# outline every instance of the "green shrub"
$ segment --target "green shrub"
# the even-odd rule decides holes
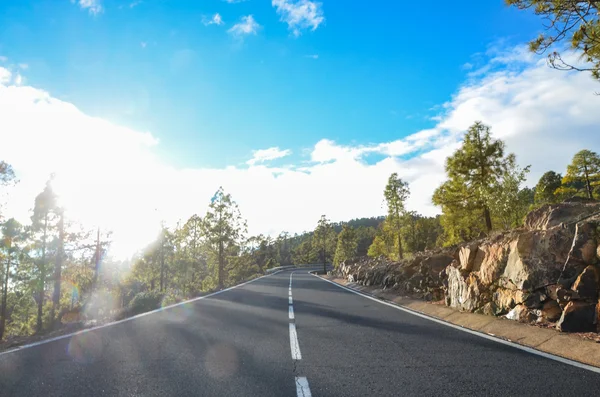
[[[132,316],[157,309],[161,307],[164,294],[156,291],[139,292],[129,304],[125,310],[121,313],[120,317],[124,318]]]
[[[167,292],[162,300],[162,307],[169,306],[180,302],[183,301],[182,297],[172,291],[168,291],[170,292]]]

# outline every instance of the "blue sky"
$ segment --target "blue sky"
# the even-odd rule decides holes
[[[0,3],[0,54],[29,65],[26,81],[78,106],[83,111],[141,131],[149,131],[161,141],[160,154],[179,167],[236,165],[247,161],[252,150],[276,146],[290,148],[296,157],[324,137],[343,144],[361,144],[393,140],[433,126],[434,106],[445,103],[469,72],[462,65],[473,62],[473,55],[485,52],[490,45],[500,39],[516,43],[532,38],[540,26],[535,17],[507,8],[501,0],[459,2],[435,1],[425,8],[421,2],[378,0],[368,2],[327,0],[317,4],[324,21],[314,29],[300,27],[300,36],[295,35],[269,0],[250,0],[233,4],[220,0],[147,0],[141,1],[97,0],[100,11],[68,0],[5,0]],[[251,14],[260,26],[255,36],[235,37],[227,31],[243,17]],[[205,24],[216,12],[222,17],[223,25]]]
[[[220,0],[187,1],[167,0],[2,0],[0,6],[0,158],[13,166],[20,183],[1,193],[0,215],[27,222],[34,199],[53,172],[57,175],[53,183],[69,218],[87,226],[113,230],[113,249],[120,255],[129,255],[154,238],[162,221],[172,226],[194,214],[202,215],[219,185],[232,194],[248,224],[250,234],[297,233],[314,228],[322,213],[335,222],[384,214],[382,191],[392,171],[411,184],[407,209],[434,216],[441,211],[430,202],[434,190],[445,180],[444,159],[459,147],[465,130],[477,119],[491,126],[494,137],[503,139],[522,167],[532,165],[527,184],[532,187],[546,170],[564,171],[575,152],[584,148],[600,151],[597,84],[587,73],[561,72],[548,68],[545,58],[528,52],[526,42],[537,35],[542,24],[535,16],[509,9],[499,0],[448,2],[369,1],[251,0],[231,4]]]

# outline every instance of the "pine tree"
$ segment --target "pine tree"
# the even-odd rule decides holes
[[[548,171],[542,175],[535,188],[535,204],[541,204],[554,203],[558,201],[557,195],[555,194],[556,190],[560,188],[562,183],[562,176],[554,171]]]
[[[406,213],[405,203],[410,194],[408,183],[399,178],[397,173],[393,173],[389,178],[384,191],[384,195],[388,210],[388,215],[386,222],[394,236],[396,245],[398,260],[403,259],[402,234],[403,219]]]
[[[2,338],[6,328],[7,305],[9,282],[18,264],[19,252],[21,248],[19,243],[24,239],[24,234],[22,226],[13,217],[2,224],[2,239],[0,243],[3,252],[4,260],[3,266],[4,270],[4,278],[2,281],[2,299],[0,311],[0,341]]]
[[[338,236],[337,245],[334,258],[334,264],[337,268],[338,265],[344,261],[352,258],[356,255],[358,243],[355,229],[345,224]]]
[[[449,178],[434,192],[433,203],[442,207],[443,217],[441,221],[446,234],[446,244],[452,244],[465,240],[475,238],[483,232],[489,233],[493,228],[492,216],[489,199],[493,195],[494,187],[499,185],[507,167],[507,160],[504,156],[504,142],[491,138],[490,127],[476,121],[469,129],[465,135],[462,146],[451,156],[446,160],[446,172]]]
[[[331,223],[324,214],[322,215],[314,232],[313,237],[313,249],[316,249],[323,264],[324,273],[326,273],[326,265],[332,254],[335,248],[335,232]]]
[[[490,196],[486,200],[489,204],[494,220],[505,230],[512,228],[521,226],[531,204],[533,204],[533,190],[522,186],[526,179],[530,167],[520,168],[516,163],[516,158],[514,154],[511,154],[506,157],[504,170],[496,185],[492,187]]]
[[[597,153],[587,150],[582,150],[575,154],[571,163],[567,168],[567,172],[562,181],[563,185],[579,185],[589,199],[594,199],[594,189],[598,186],[600,186],[600,158]]]
[[[551,51],[548,56],[549,65],[560,70],[590,71],[595,79],[600,79],[600,22],[598,16],[600,12],[598,0],[505,0],[507,4],[522,10],[532,10],[536,15],[540,15],[544,20],[546,33],[540,35],[534,40],[529,43],[530,50],[539,54]],[[584,66],[568,64],[555,49],[568,47],[560,43],[564,40],[569,40],[571,49],[581,56],[583,60],[588,63]]]
[[[225,194],[221,186],[211,200],[207,213],[203,220],[203,230],[216,262],[217,278],[217,287],[222,290],[226,280],[226,275],[227,257],[239,244],[246,232],[246,223],[242,217],[238,207],[229,194]]]
[[[49,249],[48,245],[50,236],[54,233],[57,207],[57,197],[52,188],[50,179],[42,192],[36,198],[32,218],[32,230],[37,236],[35,244],[39,256],[35,259],[37,274],[37,308],[36,331],[40,332],[43,326],[42,321],[46,281],[50,268],[48,259]]]

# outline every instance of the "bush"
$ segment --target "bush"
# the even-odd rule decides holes
[[[129,304],[118,316],[120,319],[132,316],[150,311],[157,309],[161,307],[164,294],[154,291],[149,291],[147,292],[141,292],[135,295],[133,299]]]
[[[167,292],[162,300],[162,307],[170,306],[171,305],[182,302],[183,301],[182,297],[178,294],[172,291]]]

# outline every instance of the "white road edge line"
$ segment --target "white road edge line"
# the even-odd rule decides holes
[[[2,352],[0,352],[0,356],[2,356],[17,352],[25,349],[41,345],[68,338],[100,329],[116,325],[130,321],[176,307],[218,295],[231,290],[241,287],[259,280],[263,278],[275,275],[286,270],[282,270],[253,279],[238,285],[206,295],[182,302],[167,306],[148,312],[142,313],[132,317],[94,327],[85,329],[72,333],[59,336],[20,346],[13,349]]]
[[[374,301],[422,318],[465,332],[502,344],[516,348],[526,352],[569,365],[597,373],[600,373],[600,368],[596,367],[558,356],[512,342],[466,328],[435,318],[419,312],[406,308],[384,301],[378,299],[336,283],[314,274],[309,273],[322,280],[332,284],[340,288]]]
[[[291,355],[293,360],[301,360],[302,358],[298,342],[297,333],[295,323],[289,323],[290,344],[291,348]]]
[[[289,305],[292,305],[293,303],[293,301],[292,296],[289,296]]]
[[[305,377],[297,377],[295,378],[296,382],[296,386],[297,396],[300,397],[312,397],[307,378]]]
[[[294,320],[295,319],[294,314],[293,305],[289,305],[289,318],[290,320]]]

